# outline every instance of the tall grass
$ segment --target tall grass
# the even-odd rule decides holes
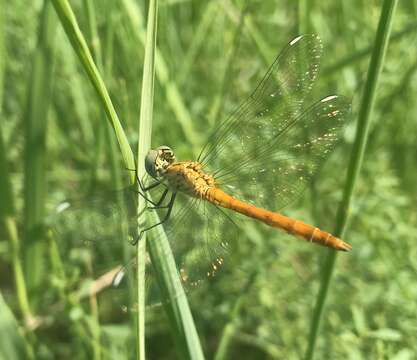
[[[152,123],[153,116],[154,94],[155,57],[157,30],[158,6],[158,0],[150,1],[148,14],[143,71],[142,88],[139,127],[138,162],[138,168],[137,172],[139,179],[143,179],[145,175],[145,165],[144,161],[147,151],[149,151],[151,145]],[[137,269],[138,287],[138,334],[139,344],[138,359],[145,359],[145,297],[146,281],[145,266],[147,257],[146,248],[146,233],[139,243],[137,249],[137,259],[138,265]],[[146,211],[146,201],[140,196],[138,196],[138,217]],[[145,224],[142,220],[142,224],[139,222],[138,234]]]
[[[27,100],[25,116],[25,185],[25,211],[24,215],[25,227],[24,239],[25,243],[24,251],[27,280],[29,289],[35,294],[35,289],[39,289],[41,283],[46,273],[42,259],[46,250],[40,229],[45,213],[46,190],[45,186],[46,156],[46,140],[48,113],[51,97],[53,61],[54,37],[56,26],[56,20],[53,16],[53,10],[50,4],[46,2],[42,8],[36,53],[35,53],[28,85]],[[35,295],[31,300],[35,304]]]
[[[5,228],[5,238],[10,242],[11,262],[13,269],[13,276],[19,313],[21,318],[25,324],[30,325],[33,320],[32,314],[29,303],[26,281],[22,262],[21,243],[21,239],[19,236],[16,209],[11,179],[8,167],[3,131],[2,123],[0,123],[0,220],[0,225]],[[0,310],[1,314],[0,327],[7,336],[2,336],[0,342],[0,356],[12,359],[18,359],[24,357],[33,358],[33,351],[29,344],[19,332],[18,322],[14,314],[6,302],[2,294],[0,292]],[[6,21],[5,14],[1,12],[0,17],[0,119],[2,119],[2,105],[6,63],[7,55],[5,43],[5,27]],[[0,7],[5,5],[1,0]]]
[[[397,3],[397,0],[385,0],[382,5],[381,14],[378,27],[376,34],[374,46],[368,70],[367,78],[364,87],[358,115],[356,134],[348,167],[342,201],[338,209],[334,234],[340,238],[344,238],[351,204],[355,186],[359,175],[365,153],[372,112],[374,106],[378,81],[384,63],[384,59],[388,44],[390,35],[393,17]],[[337,253],[329,251],[322,269],[322,278],[320,290],[318,295],[312,320],[309,341],[305,359],[308,360],[312,359],[314,355],[315,346],[319,330],[321,317],[323,313],[331,279],[334,271]]]
[[[179,278],[179,274],[166,235],[160,226],[156,231],[157,235],[148,242],[148,246],[152,262],[164,292],[168,295],[169,301],[165,304],[172,326],[177,348],[181,358],[194,359],[203,359],[203,355],[199,340],[186,297]],[[150,143],[152,122],[154,81],[154,72],[156,49],[156,31],[158,2],[155,0],[150,2],[148,17],[147,35],[145,45],[145,55],[142,88],[138,154],[138,175],[141,180],[145,174],[144,159],[150,147]],[[139,328],[141,347],[140,356],[144,359],[144,333],[145,299],[144,295],[145,289],[146,239],[139,241],[138,252],[138,262],[139,296],[140,319]],[[148,217],[152,223],[160,222],[158,217],[154,214]],[[139,215],[146,208],[143,199],[139,198],[142,202],[139,206]]]
[[[118,2],[53,0],[44,4],[16,1],[7,6],[0,0],[0,153],[0,358],[133,358],[213,358],[219,359],[302,358],[370,358],[413,359],[417,351],[415,330],[415,259],[415,187],[417,91],[415,45],[417,9],[413,2],[398,2],[388,53],[383,59],[396,2],[384,0],[381,18],[381,4],[354,0],[349,2],[203,1],[147,1],[123,0]],[[337,258],[322,249],[297,242],[248,221],[239,238],[239,248],[231,254],[228,263],[236,265],[185,297],[164,229],[155,229],[138,247],[138,284],[138,293],[126,295],[109,289],[88,298],[88,279],[97,279],[95,265],[105,267],[107,252],[80,245],[62,256],[59,243],[39,226],[52,212],[52,205],[82,190],[99,194],[135,181],[135,161],[140,176],[144,175],[143,158],[152,143],[172,146],[179,160],[195,159],[210,129],[246,98],[280,48],[301,32],[317,33],[323,40],[322,70],[315,87],[318,96],[332,93],[353,97],[353,114],[359,113],[357,122],[349,121],[343,138],[314,183],[313,196],[304,196],[295,204],[284,209],[285,213],[329,230],[335,225],[353,246],[353,251]],[[167,301],[162,308],[145,306],[145,253],[150,255]],[[37,238],[43,256],[30,258],[31,248],[21,241]],[[133,295],[139,311],[123,313],[120,304]],[[151,211],[142,218],[150,224],[159,221]],[[25,224],[32,225],[35,232],[25,237]],[[342,172],[353,147],[346,177]],[[124,198],[118,195],[115,206],[123,206]],[[81,228],[74,231],[82,242],[83,234]],[[124,240],[130,255],[135,250]],[[124,234],[116,235],[115,241],[127,238]],[[31,281],[36,272],[40,281]]]

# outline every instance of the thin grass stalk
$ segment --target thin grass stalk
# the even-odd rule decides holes
[[[0,311],[1,315],[0,320],[0,327],[2,335],[0,338],[0,358],[9,360],[30,359],[30,360],[35,358],[33,351],[24,340],[20,331],[18,322],[5,300],[1,292],[0,293]]]
[[[172,332],[177,350],[179,354],[178,358],[183,359],[204,359],[200,342],[184,290],[180,278],[172,252],[167,238],[162,227],[158,225],[151,233],[151,239],[148,243],[149,253],[163,296],[170,301],[164,303],[165,308],[171,323]],[[150,223],[155,223],[159,220],[155,212],[151,212],[149,216]]]
[[[155,58],[157,27],[158,5],[158,0],[151,0],[149,4],[149,9],[147,23],[144,58],[142,86],[139,126],[138,142],[138,167],[137,172],[140,179],[143,179],[145,175],[145,166],[144,161],[146,154],[150,148],[151,144],[152,125],[153,115],[154,81],[155,71]],[[138,359],[145,360],[145,300],[146,278],[145,269],[147,255],[146,252],[146,233],[139,242],[137,248],[137,277],[138,281],[137,292],[138,303],[137,320],[137,355]],[[146,210],[146,201],[140,196],[138,196],[138,232],[143,227],[142,216]]]
[[[381,72],[389,39],[393,17],[398,0],[384,0],[382,8],[371,59],[359,109],[357,129],[354,143],[349,163],[347,174],[347,180],[344,189],[342,201],[338,209],[334,234],[339,238],[343,238],[347,223],[350,206],[352,200],[354,187],[360,171],[366,147],[370,121],[375,100],[377,83]],[[306,360],[311,360],[314,356],[315,347],[320,326],[321,319],[336,260],[336,252],[329,250],[322,271],[323,275],[319,292],[313,314],[309,338],[309,342],[305,357]]]
[[[97,24],[94,4],[92,0],[83,0],[84,7],[87,18],[90,45],[92,49],[92,53],[97,64],[98,69],[103,73],[103,60],[100,41],[98,34]],[[104,133],[106,131],[107,138],[108,138],[106,143],[113,143],[108,124],[100,121],[98,124],[97,134],[98,140],[93,142],[94,146],[94,156],[91,165],[91,176],[90,189],[94,189],[97,178],[97,174],[100,164],[100,159],[102,156],[102,149]],[[93,321],[91,322],[90,327],[93,339],[92,340],[93,358],[97,360],[101,359],[101,347],[100,338],[101,332],[97,296],[95,295],[90,296],[90,308]],[[114,153],[110,148],[111,168],[118,167],[116,161],[114,161]],[[104,115],[102,110],[100,110],[100,116]]]
[[[163,293],[169,298],[169,303],[165,303],[165,308],[171,321],[175,343],[181,359],[204,359],[200,343],[184,291],[181,284],[176,264],[165,233],[163,227],[159,226],[151,233],[157,236],[152,237],[148,243],[149,253]],[[157,0],[151,0],[149,6],[148,19],[145,46],[145,56],[142,89],[140,119],[138,155],[138,175],[141,179],[145,174],[144,160],[151,143],[151,136],[153,105],[156,45],[157,17],[158,4]],[[142,238],[138,245],[137,253],[138,263],[138,325],[139,349],[139,359],[145,359],[144,339],[145,335],[144,321],[145,311],[145,274],[146,252],[146,239]],[[146,206],[144,200],[139,197],[138,215],[143,213]],[[159,222],[157,214],[153,211],[148,218],[151,223]]]
[[[28,84],[28,94],[25,112],[25,144],[24,167],[24,226],[25,232],[24,236],[25,244],[24,251],[26,277],[28,288],[34,292],[39,291],[39,287],[44,277],[44,264],[45,242],[40,241],[42,238],[41,225],[44,219],[45,187],[45,172],[47,117],[51,97],[54,39],[56,24],[56,20],[49,2],[45,1],[40,17],[40,24],[36,49],[33,54],[33,59],[30,78]],[[38,298],[32,295],[32,307]]]
[[[115,133],[122,155],[125,166],[129,169],[134,169],[135,165],[134,156],[123,129],[108,92],[93,59],[84,37],[78,25],[77,21],[68,0],[51,0],[62,25],[70,41],[72,46],[98,95],[108,119]],[[130,180],[132,184],[136,181],[134,172],[130,172]]]
[[[8,170],[6,154],[6,150],[4,143],[2,129],[2,122],[0,122],[0,202],[0,221],[4,226],[6,236],[10,242],[11,255],[15,286],[17,298],[18,308],[26,326],[30,326],[33,318],[30,308],[23,268],[21,260],[20,243],[17,227],[15,208],[10,176]],[[5,59],[7,58],[5,42],[5,17],[3,12],[0,12],[0,120],[2,116],[3,92],[4,87]],[[9,338],[13,344],[13,348],[17,351],[16,340],[19,341],[19,347],[28,349],[22,351],[21,356],[27,356],[34,359],[33,349],[28,341],[21,342],[16,323],[15,329],[16,331],[16,337],[13,336],[15,332],[9,331],[3,333],[3,340],[0,345],[0,349],[5,349],[10,348],[6,344]],[[2,314],[2,318],[6,319],[6,311],[10,311],[9,310],[0,293],[0,311]],[[6,330],[4,324],[8,324],[8,330],[12,330],[13,325],[11,321],[5,320],[3,325],[0,326],[4,330]],[[4,1],[0,0],[0,9],[4,5]],[[6,356],[6,353],[0,350],[0,355]]]
[[[15,209],[11,186],[11,182],[7,166],[6,151],[4,145],[2,132],[2,128],[0,125],[0,200],[0,219],[4,224],[6,234],[10,242],[11,256],[14,275],[14,279],[20,313],[26,324],[26,325],[30,325],[32,319],[33,319],[29,303],[26,284],[21,260],[20,245],[20,240],[18,234],[15,213]]]
[[[113,42],[115,26],[115,9],[117,4],[113,2],[108,2],[106,10],[107,18],[105,22],[106,24],[105,39],[101,48],[105,49],[103,65],[103,71],[106,79],[111,79],[111,77],[113,66]],[[117,145],[114,138],[111,133],[112,130],[109,124],[106,124],[105,129],[106,140],[108,144],[107,150],[109,155],[111,176],[115,188],[118,189],[123,186],[121,169],[120,169],[118,161],[118,156],[116,156],[117,149]],[[133,307],[137,300],[136,291],[135,280],[133,277],[129,277],[128,291],[129,303]],[[124,263],[129,263],[131,260],[131,244],[128,242],[123,242],[124,250]],[[130,320],[132,330],[132,334],[136,334],[137,324],[137,318],[132,316]],[[124,208],[125,205],[124,200],[125,200],[121,193],[116,197],[120,208]],[[129,234],[128,227],[124,226],[121,233],[122,238],[128,238]]]

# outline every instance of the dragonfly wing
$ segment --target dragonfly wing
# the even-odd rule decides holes
[[[76,200],[68,200],[61,203],[57,206],[55,212],[48,220],[56,239],[62,271],[52,273],[61,273],[66,279],[65,283],[69,291],[76,293],[82,299],[97,293],[105,293],[99,297],[105,304],[104,299],[116,304],[116,308],[121,309],[127,305],[129,299],[125,273],[132,273],[135,266],[135,247],[130,244],[137,234],[136,205],[137,194],[130,187],[121,191],[103,192],[99,195]]]
[[[333,148],[344,124],[344,120],[350,108],[349,102],[342,97],[329,96],[311,105],[305,103],[306,96],[310,91],[317,76],[322,47],[319,38],[314,35],[303,35],[290,42],[278,56],[261,82],[250,97],[228,118],[220,124],[209,139],[208,145],[204,147],[199,159],[214,176],[220,187],[243,200],[272,209],[280,209],[296,198],[303,190]]]
[[[113,261],[106,261],[106,259],[114,259],[114,263],[119,263],[123,257],[118,253],[114,253],[115,248],[122,248],[121,244],[127,243],[135,237],[135,212],[136,204],[135,197],[138,197],[130,187],[124,190],[105,193],[101,193],[100,196],[91,197],[79,200],[67,200],[59,204],[55,210],[49,221],[59,242],[59,247],[63,254],[67,256],[75,249],[83,249],[94,248],[94,254],[97,258],[93,262],[104,267],[113,264]]]
[[[270,141],[266,141],[258,146],[255,152],[248,152],[239,159],[235,157],[235,163],[225,167],[217,173],[216,179],[222,187],[232,194],[251,203],[259,204],[267,208],[280,209],[284,207],[299,196],[317,172],[336,144],[345,123],[345,119],[350,110],[350,103],[344,97],[331,96],[317,102],[300,114],[298,118],[294,119],[295,123],[279,136]]]
[[[267,133],[269,137],[273,137],[290,122],[292,117],[299,112],[305,97],[310,91],[318,74],[322,47],[321,40],[315,35],[304,35],[296,38],[285,47],[276,58],[263,78],[251,95],[225,120],[220,123],[209,138],[197,160],[204,164],[214,162],[220,153],[223,153],[225,148],[236,145],[240,142],[245,142],[245,136],[253,137],[253,127],[255,126]],[[263,121],[254,121],[269,112],[273,108],[275,117],[280,117],[279,123],[274,119],[270,118],[268,123],[265,116]]]
[[[187,292],[217,275],[227,263],[229,253],[233,248],[233,241],[236,236],[237,227],[233,219],[222,210],[204,200],[190,197],[178,192],[171,216],[163,225],[172,250],[183,286]],[[150,232],[149,241],[158,241],[157,232]],[[162,219],[164,214],[160,211],[158,216]]]
[[[56,236],[63,269],[69,289],[78,293],[81,298],[87,298],[94,293],[100,293],[100,299],[108,299],[120,309],[134,309],[134,294],[136,294],[136,247],[131,245],[131,241],[136,239],[138,223],[136,213],[137,195],[131,187],[119,192],[103,193],[99,196],[81,200],[63,202],[58,206],[56,214],[48,220]],[[237,228],[230,215],[226,215],[224,211],[201,199],[192,198],[181,193],[177,195],[172,214],[163,225],[173,252],[177,267],[185,289],[191,290],[213,278],[220,271],[227,260]],[[161,293],[149,254],[146,266],[147,304],[152,305],[158,304],[165,299]],[[150,191],[153,200],[159,199],[165,189],[162,185]],[[147,241],[158,241],[151,230]],[[166,209],[158,210],[160,220],[164,216]],[[164,202],[169,202],[169,192]]]

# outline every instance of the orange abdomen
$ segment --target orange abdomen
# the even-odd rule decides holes
[[[302,238],[307,241],[312,242],[338,250],[348,251],[351,250],[351,246],[340,239],[327,232],[323,231],[318,228],[305,223],[265,209],[259,208],[239,200],[229,195],[223,191],[217,188],[210,188],[206,194],[205,199],[219,206],[231,209],[249,217],[256,219],[272,227],[281,229],[290,234],[292,234]]]

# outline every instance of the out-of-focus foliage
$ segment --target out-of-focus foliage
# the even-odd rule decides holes
[[[324,47],[321,71],[314,90],[317,95],[342,94],[352,99],[353,113],[341,142],[314,182],[297,203],[285,208],[285,213],[331,231],[345,180],[345,172],[354,135],[356,114],[380,11],[380,1],[319,2],[269,1],[183,1],[160,1],[153,136],[152,145],[166,144],[174,148],[179,159],[195,159],[211,127],[224,117],[248,95],[281,48],[301,32],[317,33],[322,39]],[[410,0],[400,1],[394,20],[392,38],[379,84],[366,155],[353,200],[346,240],[353,245],[353,252],[339,256],[316,353],[316,359],[412,359],[416,357],[416,262],[417,104],[417,60],[415,48],[417,33],[417,4]],[[244,271],[226,271],[209,291],[203,287],[189,297],[198,332],[208,359],[215,355],[225,325],[234,323],[229,358],[301,358],[304,354],[320,278],[320,268],[327,250],[301,242],[280,233],[249,223],[245,230],[248,239],[234,256]],[[110,146],[102,120],[104,113],[59,23],[55,31],[52,87],[46,137],[45,173],[46,185],[46,213],[51,214],[52,206],[65,199],[98,195],[116,187],[110,164],[110,151],[119,159],[117,148]],[[134,348],[125,346],[135,341],[128,314],[120,315],[116,304],[102,301],[98,317],[94,301],[79,301],[68,288],[79,278],[65,278],[50,252],[52,240],[44,235],[45,253],[41,261],[47,270],[39,288],[31,289],[29,299],[37,320],[33,334],[27,337],[38,358],[64,357],[91,358],[124,358],[132,354]],[[86,1],[71,1],[82,30],[95,54],[100,45],[103,77],[132,146],[136,147],[146,10],[141,2],[127,0],[116,2],[91,1],[99,37],[91,39],[91,23],[85,10]],[[24,224],[23,185],[26,107],[43,3],[17,0],[2,7],[0,46],[2,90],[1,126],[14,196],[18,224]],[[147,312],[147,351],[149,359],[170,359],[176,356],[168,320],[160,306]],[[0,286],[9,306],[20,319],[7,231],[0,227]],[[87,249],[76,260],[88,270],[93,256]],[[129,175],[120,164],[123,182],[127,184]],[[18,337],[14,331],[0,336]]]

